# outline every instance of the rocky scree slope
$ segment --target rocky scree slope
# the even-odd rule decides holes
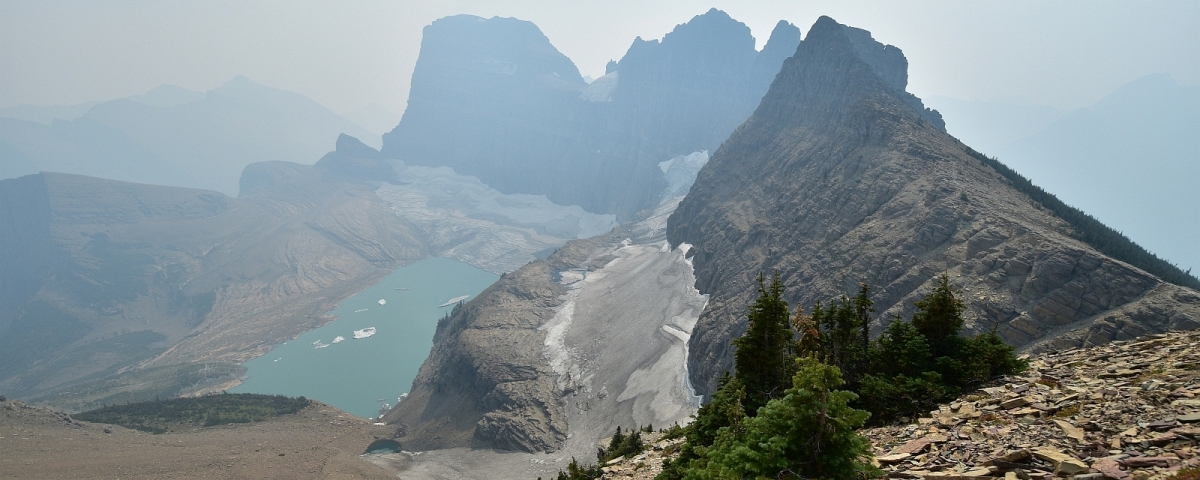
[[[467,15],[442,18],[425,28],[420,56],[414,71],[408,107],[398,127],[384,136],[383,154],[411,165],[453,167],[458,174],[475,176],[502,193],[543,194],[560,205],[579,205],[591,213],[617,214],[622,221],[632,219],[642,209],[653,207],[666,185],[657,164],[679,155],[714,149],[753,111],[783,62],[799,42],[799,29],[780,21],[763,50],[757,52],[749,28],[720,11],[712,10],[677,27],[660,41],[636,39],[622,59],[609,65],[608,74],[588,85],[570,59],[558,52],[533,23],[509,18],[484,19]]]
[[[1120,340],[1098,347],[1048,352],[1031,358],[1031,368],[1022,375],[998,379],[987,386],[945,404],[914,421],[859,431],[871,441],[876,461],[889,478],[931,479],[1052,478],[1143,480],[1167,478],[1181,468],[1200,465],[1200,332],[1174,332],[1145,336],[1132,341]],[[658,436],[646,436],[650,449],[640,454],[604,465],[604,479],[652,479],[661,471],[663,459],[674,459],[681,439],[657,441]]]
[[[788,289],[785,300],[808,309],[817,301],[857,290],[860,281],[871,285],[879,319],[911,315],[914,301],[929,291],[936,276],[948,274],[968,306],[966,331],[973,333],[996,326],[1007,342],[1028,348],[1061,348],[1098,344],[1154,332],[1200,327],[1200,293],[1166,283],[1138,268],[1105,255],[1072,237],[1072,226],[1014,188],[1010,180],[969,152],[968,148],[944,132],[937,112],[922,108],[919,99],[905,92],[906,63],[899,49],[873,41],[868,33],[822,17],[787,61],[754,114],[717,150],[667,224],[671,244],[692,243],[698,290],[712,297],[690,340],[689,372],[698,391],[712,393],[721,373],[732,368],[731,340],[745,331],[745,307],[753,301],[758,274],[778,272]]]

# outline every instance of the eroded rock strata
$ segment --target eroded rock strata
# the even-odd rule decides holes
[[[1071,225],[1013,187],[1011,181],[970,153],[967,147],[944,132],[938,114],[922,107],[919,99],[905,92],[906,64],[899,49],[874,42],[868,33],[822,17],[784,66],[755,113],[716,151],[667,225],[672,244],[694,244],[697,287],[712,297],[692,336],[689,370],[697,388],[711,393],[721,373],[732,368],[731,339],[745,331],[744,311],[755,295],[755,277],[777,271],[788,288],[786,301],[806,308],[869,283],[880,319],[911,315],[914,301],[928,292],[935,277],[947,273],[968,304],[967,331],[976,332],[996,326],[1009,343],[1030,348],[1060,348],[1098,344],[1153,332],[1200,327],[1200,296],[1194,290],[1169,284],[1138,268],[1100,253],[1097,249],[1074,238]]]

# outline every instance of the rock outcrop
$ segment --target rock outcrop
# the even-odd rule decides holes
[[[715,148],[752,112],[784,60],[799,42],[799,30],[781,21],[761,53],[756,51],[748,27],[713,9],[676,28],[660,41],[636,39],[621,61],[610,64],[610,73],[588,85],[571,61],[556,50],[534,24],[510,18],[485,19],[464,15],[439,19],[425,29],[421,53],[414,72],[408,107],[399,125],[384,137],[383,154],[411,165],[452,167],[460,174],[475,176],[503,193],[544,194],[557,204],[578,205],[593,213],[617,214],[623,221],[656,204],[665,185],[657,165],[676,156]]]
[[[438,324],[433,348],[414,380],[409,396],[383,417],[384,422],[399,424],[398,438],[409,450],[427,450],[469,446],[533,452],[555,450],[561,446],[567,435],[566,415],[556,383],[557,377],[543,351],[547,333],[539,328],[553,317],[555,308],[562,304],[566,287],[553,280],[556,272],[572,269],[586,262],[595,245],[620,234],[615,232],[592,240],[579,240],[571,242],[546,259],[530,263],[508,274]]]
[[[906,62],[898,49],[875,42],[868,33],[822,17],[784,66],[755,113],[717,150],[667,224],[671,244],[693,244],[698,289],[712,297],[692,336],[689,369],[697,389],[712,392],[721,373],[732,368],[731,340],[745,331],[745,309],[754,299],[756,276],[778,271],[787,287],[786,301],[806,308],[869,283],[881,319],[912,314],[914,301],[930,290],[934,277],[947,273],[968,305],[967,331],[977,332],[996,326],[1007,342],[1034,349],[1100,344],[1147,333],[1200,327],[1200,296],[1194,290],[1170,284],[1081,240],[1081,223],[1071,223],[1052,212],[1052,197],[1031,186],[1019,191],[1020,178],[946,134],[938,114],[922,107],[920,100],[904,91]],[[1076,218],[1087,216],[1071,209]]]

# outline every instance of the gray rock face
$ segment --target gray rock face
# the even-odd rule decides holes
[[[399,424],[399,441],[409,450],[427,450],[472,446],[529,451],[555,450],[561,446],[567,435],[565,412],[555,384],[557,377],[543,353],[546,333],[539,328],[554,315],[554,309],[561,305],[566,288],[553,280],[555,272],[574,268],[585,261],[596,240],[578,240],[569,243],[547,259],[530,263],[514,272],[509,273],[438,325],[433,348],[417,374],[408,397],[384,416],[383,421]]]
[[[707,299],[693,288],[694,278],[682,251],[666,249],[661,219],[655,218],[595,238],[570,242],[547,260],[531,263],[507,275],[440,324],[433,349],[414,381],[409,397],[383,418],[399,426],[400,441],[408,448],[422,450],[470,447],[521,451],[531,453],[555,451],[558,459],[593,456],[599,440],[610,436],[616,425],[624,426],[685,424],[699,403],[686,381],[687,339]],[[668,212],[676,202],[667,202],[660,207]]]
[[[744,309],[754,300],[754,277],[778,271],[787,287],[788,303],[810,309],[813,302],[856,290],[859,282],[871,284],[880,318],[911,315],[914,301],[930,290],[934,278],[946,272],[969,306],[967,331],[976,332],[996,326],[1007,341],[1033,349],[1092,344],[1148,332],[1200,326],[1200,305],[1193,290],[1167,284],[1138,268],[1113,259],[1072,237],[1069,225],[1012,187],[1007,179],[966,152],[966,147],[945,133],[937,117],[903,91],[903,58],[898,49],[877,44],[866,34],[822,16],[781,71],[757,111],[715,153],[667,224],[671,244],[694,244],[697,287],[712,297],[691,338],[690,375],[697,388],[711,393],[721,373],[732,368],[731,339],[745,331]]]
[[[682,154],[714,149],[756,106],[785,57],[793,51],[800,34],[794,26],[781,21],[763,52],[756,52],[748,27],[713,9],[678,27],[661,41],[636,40],[621,61],[611,65],[609,74],[588,86],[570,61],[555,49],[533,24],[513,19],[459,16],[440,19],[425,29],[421,54],[414,72],[408,108],[398,127],[384,137],[383,154],[412,165],[453,167],[460,174],[475,176],[503,193],[544,194],[557,204],[582,206],[590,212],[616,214],[623,220],[656,203],[664,185],[656,164]]]

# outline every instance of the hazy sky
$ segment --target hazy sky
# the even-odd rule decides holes
[[[0,1],[0,106],[71,104],[138,94],[165,83],[200,91],[217,87],[239,73],[265,85],[300,92],[341,113],[376,102],[400,114],[405,106],[411,73],[419,51],[422,27],[439,17],[460,13],[515,17],[535,22],[557,48],[571,58],[585,75],[600,76],[608,59],[619,59],[635,37],[660,38],[676,25],[715,6],[750,26],[760,45],[780,18],[798,25],[804,34],[820,14],[872,32],[877,40],[901,47],[910,62],[910,91],[922,97],[938,95],[966,99],[1020,100],[1070,109],[1090,104],[1119,86],[1147,74],[1166,72],[1183,84],[1200,83],[1200,2],[999,1],[995,2],[939,1],[846,2],[786,0],[632,1],[619,0],[525,1],[214,1]]]

